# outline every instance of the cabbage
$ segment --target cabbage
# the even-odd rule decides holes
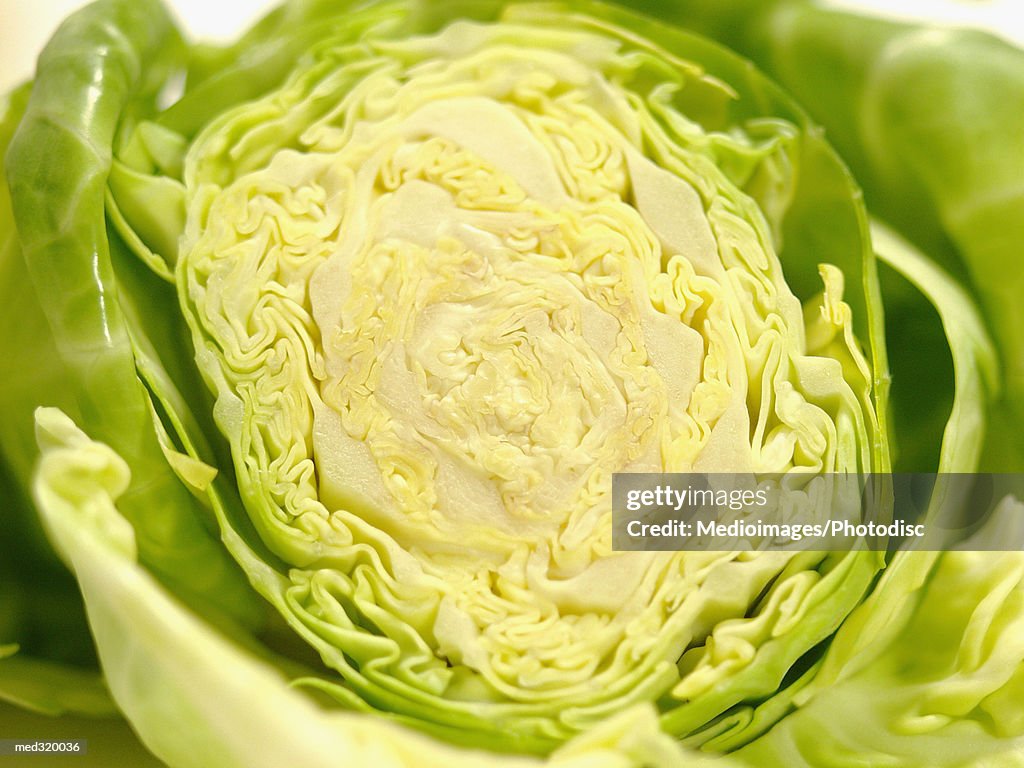
[[[0,697],[38,713],[125,717],[148,750],[168,766],[497,765],[940,765],[1021,763],[1024,561],[1018,552],[619,552],[612,547],[611,484],[615,472],[739,472],[788,476],[892,472],[892,453],[915,470],[975,471],[1009,354],[994,346],[968,286],[881,223],[870,229],[859,186],[803,109],[748,63],[708,39],[614,6],[590,4],[291,3],[270,14],[232,47],[187,46],[159,3],[103,0],[69,18],[42,55],[35,81],[9,95],[0,125],[8,186],[0,193],[4,418],[0,434],[8,514],[0,621]],[[948,402],[921,410],[898,385],[892,409],[877,249],[889,308],[923,320]],[[919,346],[889,329],[896,369]],[[992,522],[1012,528],[1024,509],[1008,496]]]

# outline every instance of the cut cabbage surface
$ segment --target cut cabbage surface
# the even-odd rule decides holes
[[[876,417],[868,394],[869,368],[853,337],[841,271],[823,264],[824,291],[803,307],[787,284],[773,230],[791,197],[797,127],[781,119],[756,125],[757,131],[707,129],[677,106],[676,97],[729,100],[730,86],[623,30],[530,9],[493,24],[459,21],[427,36],[328,42],[278,90],[223,114],[194,142],[186,158],[187,222],[176,273],[179,289],[252,524],[282,567],[267,597],[340,678],[306,681],[342,701],[357,697],[429,729],[472,728],[485,741],[541,750],[641,701],[659,701],[672,729],[684,733],[775,690],[856,601],[879,563],[876,555],[612,552],[611,479],[613,472],[868,472]],[[715,737],[740,739],[747,722],[724,720]],[[769,187],[767,212],[743,187],[753,180]]]

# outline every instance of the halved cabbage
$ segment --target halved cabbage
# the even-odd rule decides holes
[[[700,67],[609,23],[552,10],[513,6],[498,23],[457,21],[436,32],[396,39],[385,30],[324,41],[281,87],[221,115],[193,142],[183,163],[187,218],[175,275],[203,374],[216,395],[215,419],[228,440],[247,514],[276,567],[256,585],[336,674],[301,681],[344,702],[374,708],[440,735],[502,748],[542,752],[638,702],[658,701],[668,731],[725,746],[741,744],[768,726],[819,659],[814,651],[862,596],[882,560],[879,554],[767,553],[619,553],[611,549],[611,474],[622,471],[858,472],[877,466],[870,368],[854,340],[841,270],[821,265],[824,291],[803,306],[788,286],[778,254],[780,231],[798,181],[801,128],[781,118],[710,127],[686,110],[689,104],[728,105],[735,92]]]
[[[2,202],[4,274],[34,286],[3,327],[13,337],[0,381],[17,417],[0,425],[0,447],[17,488],[29,487],[32,405],[58,403],[81,429],[51,409],[36,416],[42,457],[33,492],[52,541],[79,579],[111,694],[149,748],[173,766],[317,764],[471,765],[499,758],[438,744],[382,717],[463,746],[545,755],[561,766],[665,764],[683,759],[683,744],[721,753],[756,739],[870,655],[863,645],[896,635],[934,561],[903,559],[892,589],[873,592],[885,553],[614,552],[611,540],[611,474],[622,471],[887,472],[886,365],[874,261],[859,191],[816,127],[757,70],[711,43],[620,9],[585,2],[555,5],[295,2],[273,13],[230,49],[192,49],[185,95],[164,111],[161,91],[182,61],[181,45],[158,3],[104,0],[63,27],[0,137],[20,129],[6,160],[13,195]],[[792,731],[803,740],[819,713],[810,707]],[[111,706],[97,682],[92,710]],[[42,348],[53,365],[32,366]]]

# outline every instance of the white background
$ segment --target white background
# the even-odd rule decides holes
[[[0,0],[0,94],[33,75],[36,56],[62,19],[75,9],[85,4],[87,0]],[[837,7],[866,9],[902,18],[930,18],[947,24],[964,24],[991,29],[1024,47],[1024,0],[824,0],[825,4]],[[226,41],[231,39],[276,4],[279,0],[167,0],[180,20],[181,25],[191,37]]]

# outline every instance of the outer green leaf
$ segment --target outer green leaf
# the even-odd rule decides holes
[[[67,375],[36,388],[35,401],[63,402],[70,392],[82,419],[132,460],[134,485],[124,499],[124,508],[138,528],[142,556],[163,578],[231,612],[251,612],[252,598],[244,581],[197,519],[192,498],[170,470],[156,440],[148,398],[137,376],[130,335],[122,309],[108,247],[104,200],[115,129],[126,114],[145,110],[153,91],[151,79],[161,79],[178,43],[176,33],[162,5],[106,0],[77,13],[66,21],[42,54],[32,94],[7,157],[7,173],[20,244],[36,298],[51,332],[38,335],[51,340]],[[10,343],[27,345],[25,354],[39,354],[36,338],[17,335]],[[7,449],[25,464],[31,462],[32,452],[20,444]],[[24,282],[13,282],[1,288],[31,300]],[[29,414],[21,412],[12,416],[22,420]]]
[[[54,714],[66,711],[108,715],[114,712],[110,697],[96,672],[94,653],[75,584],[46,543],[36,514],[26,494],[35,453],[31,413],[41,388],[49,389],[64,407],[72,407],[68,394],[60,391],[67,372],[53,346],[46,321],[34,299],[16,236],[7,186],[0,184],[0,291],[5,291],[0,311],[0,335],[7,341],[0,359],[0,456],[4,457],[0,473],[0,660],[0,697],[34,710]],[[0,107],[0,172],[13,131],[23,115],[31,89],[27,84],[6,97]]]
[[[942,439],[942,446],[937,473],[971,472],[976,468],[984,447],[987,407],[998,397],[1000,386],[998,356],[981,318],[968,292],[920,252],[885,226],[876,223],[872,231],[874,245],[881,259],[897,270],[917,287],[934,305],[940,317],[952,354],[954,373],[955,396]]]

